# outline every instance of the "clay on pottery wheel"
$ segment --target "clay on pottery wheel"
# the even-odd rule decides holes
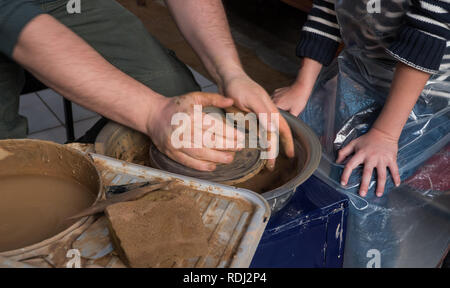
[[[265,161],[260,162],[256,165],[257,169],[243,169],[244,173],[236,177],[237,181],[232,180],[228,182],[221,179],[213,180],[207,175],[212,172],[204,172],[204,178],[189,173],[185,170],[171,170],[166,166],[168,161],[163,162],[158,164],[151,155],[158,155],[159,161],[164,157],[168,159],[172,162],[184,167],[183,165],[179,164],[165,156],[156,149],[147,136],[113,122],[98,138],[96,144],[96,152],[112,157],[126,161],[175,173],[182,175],[205,179],[215,182],[245,188],[260,193],[266,192],[281,186],[298,175],[303,169],[306,159],[306,153],[298,141],[295,141],[295,157],[289,160],[284,154],[283,147],[280,145],[280,154],[277,160],[274,172],[269,171],[264,167]],[[253,149],[258,155],[256,160],[260,161],[259,156],[260,150]],[[241,158],[243,154],[236,153],[236,159]],[[256,159],[252,156],[245,161],[252,162],[248,159]],[[227,165],[217,165],[225,169]],[[147,152],[150,151],[150,157]],[[200,172],[194,170],[194,173]]]
[[[273,171],[270,171],[264,167],[260,172],[249,179],[235,185],[236,187],[248,189],[258,193],[262,193],[279,187],[286,183],[295,177],[300,172],[303,167],[304,162],[302,158],[301,148],[299,144],[295,142],[295,158],[289,158],[286,156],[282,147],[280,149],[280,153],[276,160],[275,166]]]
[[[235,153],[233,162],[229,164],[217,164],[215,171],[200,171],[183,165],[171,159],[156,148],[155,145],[151,144],[149,151],[151,167],[152,166],[159,169],[178,174],[196,178],[220,183],[230,185],[234,185],[245,181],[251,178],[255,175],[259,173],[266,163],[266,161],[260,158],[261,153],[259,149],[251,148],[245,148]],[[205,107],[203,110],[204,113],[215,113],[210,115],[215,115],[225,120],[225,114],[223,110],[215,107]],[[230,108],[225,112],[232,113],[238,113],[247,114],[234,107]],[[249,139],[248,133],[246,136],[246,147],[248,147]],[[247,120],[245,124],[249,124]],[[247,132],[248,130],[248,126],[246,126]]]
[[[236,152],[233,162],[229,164],[217,164],[215,171],[199,171],[185,166],[171,159],[162,153],[152,144],[150,147],[150,162],[153,167],[170,172],[182,175],[229,185],[232,185],[243,182],[249,179],[260,172],[266,162],[260,158],[260,150],[256,149],[247,148],[240,151]]]
[[[96,199],[101,187],[98,173],[87,157],[78,152],[53,143],[35,140],[1,140],[0,146],[0,252],[9,251],[32,245],[52,237],[73,225],[77,220],[67,221],[66,218],[92,205]]]

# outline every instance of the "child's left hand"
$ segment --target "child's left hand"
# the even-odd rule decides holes
[[[401,182],[397,164],[398,140],[394,139],[382,131],[373,127],[369,132],[354,140],[340,150],[336,162],[340,163],[353,153],[353,155],[346,165],[341,177],[341,184],[346,185],[353,169],[362,163],[364,167],[359,193],[362,197],[366,196],[374,168],[376,168],[378,178],[377,183],[376,194],[379,198],[383,195],[386,181],[387,168],[389,168],[393,179],[396,186],[399,186]]]

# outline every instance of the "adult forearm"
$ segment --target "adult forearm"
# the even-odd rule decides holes
[[[164,97],[156,93],[137,81],[122,72],[109,63],[98,53],[83,40],[65,26],[49,15],[40,15],[27,24],[21,33],[17,44],[14,49],[13,58],[37,77],[41,81],[67,98],[89,109],[97,112],[113,120],[145,133],[152,110],[158,107],[157,102],[163,101]]]
[[[233,77],[234,74],[243,72],[239,57],[230,32],[228,23],[221,0],[165,0],[173,15],[178,26],[184,36],[201,59],[211,76],[220,84],[227,77]]]
[[[385,133],[394,139],[398,140],[402,130],[416,102],[429,78],[429,74],[418,70],[399,62],[397,65],[389,96],[388,97],[382,111],[373,126],[376,129]]]

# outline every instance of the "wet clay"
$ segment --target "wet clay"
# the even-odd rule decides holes
[[[257,193],[263,193],[277,188],[281,186],[298,175],[301,170],[301,165],[298,160],[298,152],[295,157],[291,159],[286,156],[282,150],[276,161],[274,171],[270,171],[265,168],[259,173],[248,180],[244,182],[236,184],[236,187],[248,189]]]
[[[215,171],[201,171],[187,167],[171,159],[167,156],[159,151],[154,145],[151,145],[149,154],[151,166],[158,169],[178,174],[196,178],[220,183],[228,185],[233,185],[244,181],[252,177],[261,171],[265,163],[265,162],[260,156],[260,152],[258,149],[246,148],[236,152],[232,163],[228,164],[217,164]]]
[[[244,180],[241,182],[229,183],[225,181],[215,181],[219,183],[244,188],[260,193],[268,192],[285,184],[289,181],[301,174],[304,167],[310,154],[310,148],[305,146],[305,141],[299,142],[296,138],[295,143],[295,159],[288,159],[280,147],[280,154],[276,162],[275,171],[271,172],[266,169],[251,171],[247,171],[247,174],[241,175],[237,178]],[[142,134],[124,127],[118,126],[118,128],[112,127],[115,132],[105,140],[105,143],[96,143],[97,152],[122,160],[167,171],[166,167],[161,167],[161,164],[157,165],[152,162],[147,149],[150,147],[150,154],[152,147],[151,142],[148,137]],[[196,174],[196,178],[211,180],[211,177],[199,177]],[[237,154],[238,158],[242,158],[246,154]],[[180,171],[175,172],[182,175],[189,176]],[[302,134],[297,130],[300,139]],[[215,176],[220,173],[211,173]]]
[[[270,171],[264,168],[256,171],[248,171],[247,175],[240,175],[241,179],[245,179],[243,182],[234,184],[235,183],[226,183],[219,181],[215,182],[234,186],[251,190],[258,193],[263,193],[279,187],[286,183],[298,175],[302,169],[304,164],[305,153],[301,151],[300,145],[296,141],[296,156],[292,159],[288,158],[284,153],[282,147],[276,162],[274,171]],[[134,163],[159,169],[166,170],[151,162],[147,153],[143,150],[136,154],[137,149],[127,150],[127,157],[124,161],[129,160]],[[116,151],[115,155],[123,155],[126,153],[120,153],[124,146],[132,147],[131,143],[131,139],[127,139],[128,146],[123,144],[119,147],[116,147]],[[246,153],[237,153],[236,155],[241,161],[246,157]],[[178,171],[178,174],[194,177]],[[212,176],[219,175],[216,171]],[[226,177],[230,178],[228,172]],[[210,180],[207,176],[207,178],[202,179]],[[115,157],[124,160],[118,156]],[[197,175],[197,178],[202,178]],[[146,160],[141,160],[147,158]]]
[[[120,203],[109,206],[106,210],[113,242],[117,252],[124,263],[131,267],[145,268],[152,267],[171,267],[180,260],[202,256],[208,253],[207,231],[203,223],[199,207],[193,198],[174,189],[169,191],[158,191],[150,194],[136,201]]]
[[[53,236],[63,231],[72,225],[77,220],[67,221],[66,218],[90,206],[95,200],[94,194],[81,184],[69,178],[37,175],[17,175],[15,176],[0,176],[0,252],[13,250],[31,245],[37,243]]]

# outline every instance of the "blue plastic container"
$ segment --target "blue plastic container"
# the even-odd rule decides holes
[[[348,210],[348,200],[346,196],[327,185],[316,177],[312,176],[304,183],[297,188],[296,192],[288,204],[281,210],[271,217],[261,240],[252,261],[251,268],[327,267],[342,267],[343,261]]]

